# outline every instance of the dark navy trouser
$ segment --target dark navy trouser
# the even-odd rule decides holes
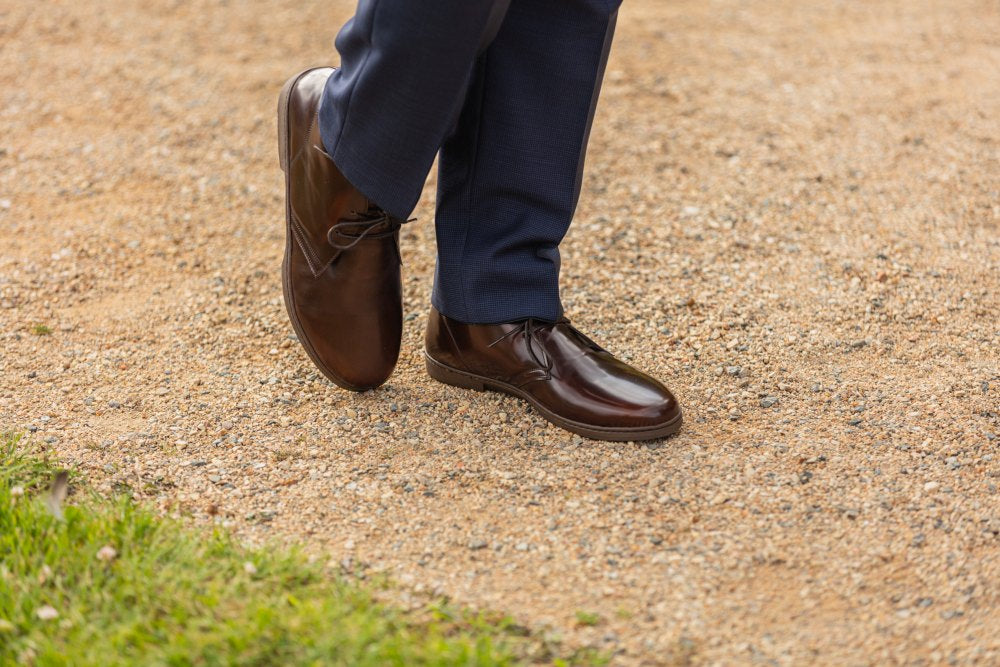
[[[327,151],[350,182],[390,214],[404,219],[413,211],[436,154],[440,152],[436,223],[438,254],[432,303],[444,315],[468,323],[498,323],[533,317],[552,321],[562,315],[558,283],[560,260],[558,247],[570,224],[579,198],[585,152],[620,0],[359,0],[356,15],[343,27],[336,40],[342,66],[329,78],[320,110],[320,130]]]

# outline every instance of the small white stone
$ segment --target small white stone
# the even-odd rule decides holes
[[[49,605],[41,606],[36,612],[36,615],[39,619],[44,621],[51,620],[58,618],[59,614],[57,610]]]
[[[109,545],[105,545],[98,551],[96,556],[99,560],[107,562],[114,560],[117,556],[117,551],[113,547]]]

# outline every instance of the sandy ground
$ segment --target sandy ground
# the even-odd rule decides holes
[[[400,366],[385,388],[361,396],[339,390],[319,377],[291,336],[278,285],[284,221],[272,114],[280,86],[295,70],[336,60],[331,39],[351,9],[348,2],[259,1],[0,2],[0,410],[3,428],[27,429],[106,488],[126,488],[167,512],[230,525],[249,540],[294,540],[353,571],[384,572],[402,585],[401,598],[433,594],[509,613],[575,644],[613,651],[619,664],[998,664],[1000,650],[1000,21],[992,0],[849,1],[633,0],[625,3],[593,140],[583,202],[563,251],[567,311],[581,329],[674,387],[686,409],[686,427],[674,440],[646,445],[586,442],[549,426],[516,400],[437,386],[424,374],[421,347],[433,267],[433,178],[403,240],[407,323]],[[599,614],[596,626],[578,623],[577,611]]]

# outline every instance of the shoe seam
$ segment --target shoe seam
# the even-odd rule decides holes
[[[290,171],[292,166],[302,155],[309,146],[308,136],[310,135],[313,125],[317,123],[320,104],[318,101],[314,106],[310,114],[309,130],[306,135],[307,141],[295,151],[294,155],[291,154],[288,165]],[[291,98],[296,92],[299,82],[308,75],[326,68],[320,67],[316,67],[303,72],[295,82],[288,104],[291,106]],[[290,126],[288,130],[289,138],[291,142]],[[289,125],[291,117],[289,113]],[[322,136],[320,138],[322,143]]]
[[[291,225],[294,239],[302,251],[310,270],[314,278],[319,276],[326,267],[322,262],[318,255],[309,242],[302,225],[293,208],[291,212]],[[335,257],[330,259],[331,263]]]
[[[446,317],[442,315],[441,317],[441,321],[443,325],[458,359],[466,371],[472,373],[471,369],[469,365],[466,361],[457,342]]]

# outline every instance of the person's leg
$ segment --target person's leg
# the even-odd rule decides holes
[[[433,302],[424,342],[428,374],[438,381],[463,388],[497,390],[526,400],[548,421],[585,437],[609,440],[643,440],[666,437],[680,429],[683,413],[668,387],[612,355],[575,328],[562,315],[559,293],[559,246],[576,209],[587,142],[619,5],[615,0],[513,0],[496,39],[479,60],[458,125],[442,146],[437,217],[438,261]]]
[[[417,202],[433,160],[461,108],[477,55],[495,34],[511,0],[360,0],[355,16],[343,27],[335,42],[342,62],[327,80],[319,113],[320,132],[327,152],[348,181],[384,210],[399,218],[407,217]]]
[[[559,245],[573,217],[580,191],[584,156],[617,14],[617,2],[604,0],[513,0],[495,39],[477,61],[473,77],[456,129],[444,142],[440,155],[437,217],[438,261],[432,302],[437,310],[450,318],[467,323],[500,323],[531,317],[553,321],[562,315],[559,294]]]
[[[282,275],[285,304],[298,339],[318,369],[339,386],[362,392],[385,383],[399,358],[402,326],[402,300],[398,230],[418,199],[433,158],[459,111],[477,54],[492,39],[510,0],[360,0],[356,15],[341,32],[337,42],[342,54],[342,69],[311,68],[289,78],[279,98],[277,123],[280,164],[286,176],[286,246]]]

